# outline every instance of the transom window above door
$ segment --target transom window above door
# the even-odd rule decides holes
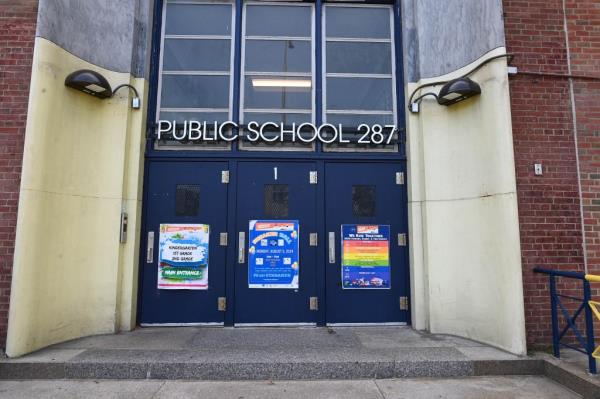
[[[393,16],[393,6],[382,4],[326,4],[318,11],[313,3],[245,1],[239,10],[233,2],[178,0],[164,0],[161,37],[156,120],[173,121],[178,128],[188,121],[207,121],[209,131],[213,122],[221,123],[231,121],[238,125],[239,141],[220,140],[195,142],[170,141],[168,135],[155,143],[155,149],[185,149],[325,151],[398,151],[396,139],[391,144],[367,145],[356,143],[364,133],[360,125],[394,125],[398,122]],[[343,125],[344,133],[352,142],[344,144],[327,144],[295,140],[279,131],[292,129],[306,123],[318,126],[324,124]],[[249,122],[263,123],[272,122],[263,132],[266,140],[255,141],[245,140]]]

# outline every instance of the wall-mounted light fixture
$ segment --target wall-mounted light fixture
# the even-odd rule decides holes
[[[136,88],[128,84],[124,84],[117,86],[113,91],[107,79],[97,72],[90,70],[78,70],[68,75],[64,82],[66,86],[77,90],[101,99],[105,99],[113,97],[117,91],[124,87],[130,88],[134,93],[135,97],[133,97],[131,105],[133,109],[139,109],[141,106],[141,102]]]
[[[512,59],[512,54],[503,54],[498,56],[492,57],[486,60],[464,75],[456,79],[450,81],[446,81],[430,83],[420,86],[413,91],[409,98],[409,110],[413,113],[420,113],[420,104],[423,99],[428,96],[434,97],[439,105],[449,106],[463,101],[467,99],[481,94],[481,89],[480,85],[467,77],[488,63],[496,59],[505,57],[509,58],[509,64]],[[438,93],[428,92],[414,99],[415,94],[420,90],[426,87],[436,86],[437,85],[443,85]]]

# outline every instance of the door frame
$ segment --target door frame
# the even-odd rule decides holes
[[[383,164],[398,164],[405,175],[405,183],[402,187],[402,200],[403,204],[399,204],[398,211],[403,213],[402,218],[404,222],[400,228],[407,232],[407,240],[411,239],[408,229],[408,212],[406,168],[407,164],[405,159],[389,157],[374,159],[378,154],[360,154],[362,159],[351,159],[352,152],[341,157],[333,157],[328,159],[318,154],[296,152],[279,154],[279,158],[271,157],[267,158],[255,156],[237,157],[230,157],[227,162],[229,173],[229,185],[227,203],[228,216],[227,220],[228,244],[226,252],[225,293],[227,299],[224,326],[234,326],[234,306],[235,284],[233,279],[237,262],[237,178],[237,165],[240,161],[249,162],[284,162],[315,161],[318,178],[317,189],[317,220],[318,244],[316,260],[317,274],[316,288],[319,304],[316,314],[316,320],[317,326],[326,326],[326,283],[325,276],[327,264],[326,226],[325,215],[325,163],[332,163]],[[139,263],[136,324],[140,325],[142,297],[142,287],[143,276],[146,271],[145,264],[145,258],[147,243],[147,215],[148,209],[145,205],[148,201],[148,178],[144,182]],[[153,157],[146,157],[145,161],[144,172],[147,178],[150,163],[195,162],[206,162],[223,161],[225,157],[203,157],[198,154],[194,157],[165,156]],[[406,283],[407,293],[410,302],[410,284],[409,247],[408,241],[402,252],[402,262],[406,262]],[[409,305],[406,324],[411,325],[411,310]],[[200,325],[211,325],[208,323],[196,323]],[[224,156],[232,153],[225,152]],[[379,323],[374,325],[386,325]]]

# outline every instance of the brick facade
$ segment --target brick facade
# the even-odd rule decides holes
[[[12,1],[0,0],[0,199],[0,347],[4,347],[6,336],[12,269],[20,180],[29,91],[37,15],[37,0],[26,0]]]
[[[511,97],[522,252],[527,337],[529,346],[543,346],[551,343],[549,295],[547,277],[533,274],[532,270],[536,265],[554,269],[584,271],[586,257],[589,273],[600,272],[600,177],[600,80],[573,77],[574,113],[571,98],[571,86],[567,74],[600,77],[600,5],[597,0],[574,1],[556,0],[530,1],[504,0],[506,39],[508,51],[515,54],[513,64],[519,68],[520,74],[511,78]],[[561,278],[559,288],[563,294],[581,296],[580,283]],[[544,176],[534,176],[534,163],[543,163]],[[577,154],[580,160],[579,164],[583,202],[580,203],[579,192]],[[584,253],[581,205],[583,209],[586,255]],[[568,61],[570,51],[571,71]]]
[[[520,73],[510,80],[523,268],[527,338],[530,346],[549,345],[551,336],[547,279],[531,272],[536,265],[565,270],[583,270],[586,261],[590,272],[600,274],[600,79],[600,9],[599,0],[564,0],[567,26],[563,9],[563,0],[503,0],[508,51],[516,55],[512,65],[518,66]],[[17,209],[30,76],[37,15],[37,0],[0,1],[0,348],[5,343]],[[563,293],[579,295],[578,284],[562,281],[560,287]],[[544,164],[544,176],[535,176],[533,170],[534,163]],[[572,80],[575,114],[574,118],[570,81],[566,76],[570,73],[579,76]],[[577,155],[579,162],[582,202],[579,195]],[[568,62],[570,52],[571,70]],[[586,254],[584,249],[584,228]]]

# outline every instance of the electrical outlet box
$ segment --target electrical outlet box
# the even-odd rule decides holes
[[[543,165],[538,163],[534,165],[534,173],[536,176],[540,176],[543,175]]]
[[[132,100],[132,108],[135,109],[139,109],[141,106],[141,102],[139,97],[134,97]]]

